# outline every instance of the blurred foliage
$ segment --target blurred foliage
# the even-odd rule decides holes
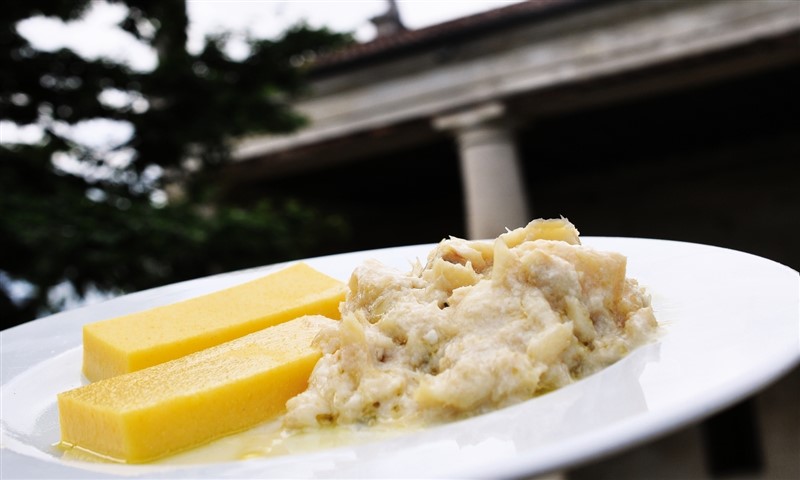
[[[118,294],[214,273],[280,261],[320,252],[347,233],[343,223],[334,216],[323,215],[288,199],[269,199],[269,192],[255,204],[233,205],[218,193],[219,170],[230,158],[230,139],[258,132],[291,132],[305,123],[291,108],[291,100],[306,90],[302,58],[352,42],[350,35],[296,26],[276,40],[253,40],[249,57],[237,62],[224,54],[225,36],[212,37],[198,55],[186,51],[188,19],[184,2],[145,0],[111,1],[128,7],[120,27],[157,51],[158,66],[145,73],[106,59],[87,60],[67,48],[51,52],[37,51],[16,31],[18,22],[37,15],[77,20],[93,5],[91,0],[46,1],[8,3],[0,20],[0,98],[3,119],[21,125],[37,125],[44,131],[42,140],[32,145],[3,143],[0,152],[0,313],[4,325],[21,323],[61,307],[49,292],[66,282],[81,296],[93,289]],[[98,118],[130,123],[134,132],[130,140],[103,152],[70,139],[69,126]],[[163,191],[177,184],[183,194],[168,202],[155,203],[153,193]],[[115,91],[130,100],[122,106],[100,101],[103,92]],[[32,287],[26,296],[11,295],[11,281]],[[66,169],[53,160],[60,155],[79,167]]]

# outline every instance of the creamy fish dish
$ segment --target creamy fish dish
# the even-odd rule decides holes
[[[375,261],[367,261],[352,272],[346,299],[340,306],[342,320],[321,330],[315,341],[323,354],[310,376],[308,389],[288,402],[284,425],[290,428],[356,424],[412,425],[457,419],[509,406],[568,384],[608,366],[653,338],[658,326],[646,290],[626,275],[626,257],[618,253],[600,251],[581,245],[578,230],[567,219],[533,220],[526,226],[501,235],[493,241],[469,241],[457,238],[444,239],[430,252],[425,263],[415,262],[407,272],[394,269]]]

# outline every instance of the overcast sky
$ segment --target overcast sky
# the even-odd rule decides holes
[[[376,32],[368,19],[387,10],[389,3],[385,0],[187,0],[190,22],[188,49],[195,52],[201,48],[206,35],[224,30],[239,32],[231,43],[229,50],[233,57],[243,54],[244,43],[235,41],[249,35],[258,38],[272,38],[303,19],[313,27],[327,26],[333,30],[354,32],[358,41],[369,41]],[[18,26],[20,33],[40,49],[53,50],[66,46],[89,58],[106,57],[125,61],[136,69],[149,70],[155,66],[155,57],[152,51],[115,26],[124,16],[125,8],[121,5],[111,5],[98,0],[83,21],[65,23],[53,18],[40,17],[24,21]],[[398,9],[406,26],[415,29],[518,2],[520,0],[398,0]]]
[[[384,0],[186,0],[190,22],[188,45],[189,51],[198,52],[201,48],[207,35],[222,31],[235,32],[227,49],[232,58],[243,56],[248,52],[244,40],[248,36],[259,38],[273,38],[302,20],[314,27],[326,26],[334,31],[354,33],[360,42],[370,41],[376,33],[369,19],[386,11],[390,3]],[[107,58],[126,63],[136,70],[147,71],[156,67],[156,57],[153,51],[117,26],[125,14],[125,6],[97,0],[82,20],[65,23],[55,18],[37,17],[25,20],[17,25],[18,31],[38,49],[52,51],[67,47],[90,59]],[[416,29],[515,3],[521,0],[397,0],[402,20],[408,28]],[[61,125],[68,137],[80,143],[102,149],[123,143],[133,133],[130,126],[104,119],[97,119],[70,126]],[[43,133],[37,125],[19,126],[0,119],[0,143],[36,143]],[[104,100],[114,104],[115,92],[106,92]]]

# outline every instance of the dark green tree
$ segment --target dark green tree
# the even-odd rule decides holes
[[[0,102],[3,120],[20,125],[38,125],[44,133],[40,142],[26,145],[4,142],[0,147],[0,316],[6,325],[20,323],[60,308],[49,293],[56,285],[71,285],[80,296],[92,289],[117,293],[138,290],[185,279],[325,252],[325,246],[346,234],[342,221],[287,199],[265,198],[250,204],[233,204],[220,193],[218,172],[230,158],[231,139],[258,132],[289,132],[303,125],[304,120],[291,109],[290,101],[305,90],[303,59],[327,49],[336,48],[352,41],[350,35],[298,26],[290,29],[278,40],[253,40],[249,57],[236,62],[224,54],[225,36],[209,39],[201,53],[193,54],[186,50],[188,19],[184,1],[119,0],[128,10],[121,27],[156,50],[159,64],[153,71],[141,72],[108,60],[88,60],[67,49],[51,52],[37,51],[17,31],[17,23],[38,14],[67,20],[79,19],[91,6],[92,0],[53,0],[46,2],[9,2],[0,16]],[[134,126],[130,140],[105,152],[73,142],[63,127],[94,119],[122,121]],[[100,101],[102,92],[121,91],[131,101],[122,106]],[[183,194],[159,203],[156,195],[170,186],[180,185]],[[59,156],[70,158],[77,168],[64,169],[53,159]],[[28,285],[25,294],[11,294],[14,286]],[[109,161],[113,156],[125,158],[123,162]]]

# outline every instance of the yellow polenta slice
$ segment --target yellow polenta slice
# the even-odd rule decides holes
[[[305,316],[265,329],[208,349],[145,369],[99,381],[59,394],[58,399],[62,446],[82,449],[114,460],[133,463],[148,461],[248,428],[283,413],[287,400],[306,389],[309,375],[321,354],[311,343],[320,329],[335,321],[319,316]]]
[[[303,263],[299,263],[256,280],[217,292],[154,309],[88,324],[83,327],[83,372],[90,382],[138,370],[183,356],[301,316],[318,314],[335,319],[339,318],[338,305],[344,299],[345,287],[343,283],[324,274]]]

